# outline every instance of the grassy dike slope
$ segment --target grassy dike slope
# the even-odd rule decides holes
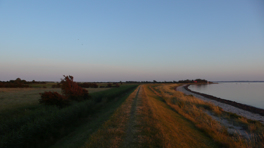
[[[107,102],[107,100],[103,99],[101,103],[106,105],[104,105],[96,111],[96,113],[91,115],[91,116],[82,119],[83,124],[81,126],[77,127],[76,127],[74,131],[68,135],[64,137],[51,146],[51,148],[66,148],[64,147],[70,148],[74,148],[81,147],[86,143],[87,139],[96,132],[97,132],[101,131],[97,129],[104,127],[107,122],[112,119],[116,110],[120,110],[120,105],[124,103],[127,99],[134,92],[135,88],[131,90],[122,95],[117,97],[114,101]]]
[[[88,148],[95,147],[101,148],[108,147],[152,147],[167,147],[165,148],[184,147],[186,148],[191,147],[219,147],[211,138],[207,136],[197,128],[191,122],[180,115],[173,110],[157,95],[148,87],[151,85],[140,85],[126,100],[104,124],[98,131],[94,133],[88,138],[86,144],[83,146]]]
[[[182,116],[174,111],[158,96],[154,93],[152,91],[148,86],[145,86],[145,90],[146,94],[145,98],[152,112],[153,119],[156,121],[156,125],[159,129],[161,131],[162,135],[163,146],[168,148],[179,147],[186,147],[184,148],[193,147],[217,147],[217,146],[212,139],[207,136],[197,128],[192,123]]]

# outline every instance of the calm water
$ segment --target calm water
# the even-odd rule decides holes
[[[241,103],[264,109],[264,82],[257,82],[249,83],[246,82],[242,83],[224,83],[214,84],[195,86],[197,85],[192,85],[189,87],[191,90],[211,95],[221,98],[234,101]]]

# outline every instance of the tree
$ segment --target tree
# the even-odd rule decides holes
[[[67,76],[63,75],[65,79],[61,79],[61,85],[57,84],[59,86],[61,86],[62,94],[64,95],[61,95],[56,92],[48,92],[40,93],[41,97],[42,98],[38,101],[41,103],[43,103],[49,105],[56,105],[61,107],[67,105],[68,105],[70,100],[80,101],[91,98],[90,97],[88,91],[89,90],[84,89],[77,84],[77,83],[73,81],[73,76]],[[56,86],[57,85],[53,86],[56,87]]]
[[[15,81],[16,84],[20,84],[21,83],[21,79],[19,78],[18,77]]]
[[[73,76],[67,76],[63,75],[64,77],[64,79],[61,79],[61,86],[62,92],[66,97],[67,98],[73,100],[80,101],[84,99],[88,99],[88,91],[79,86],[76,82],[73,81]]]

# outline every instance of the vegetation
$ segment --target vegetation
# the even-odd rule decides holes
[[[186,79],[188,80],[179,80],[178,83],[213,83],[211,82],[210,82],[204,79],[200,79],[190,80]]]
[[[8,82],[0,82],[0,88],[26,88],[30,86],[25,84],[27,82],[24,80],[20,80],[22,79],[18,78],[15,80],[11,80]]]
[[[45,93],[40,93],[41,97],[41,100],[40,98],[39,102],[44,104],[47,105],[55,105],[61,107],[65,106],[69,104],[69,98],[68,100],[65,96],[58,94],[60,93],[54,92],[43,92]]]
[[[130,115],[130,111],[133,100],[136,96],[136,94],[137,90],[136,90],[128,96],[126,100],[114,113],[109,119],[109,120],[104,123],[100,129],[99,129],[94,133],[90,136],[84,147],[98,147],[102,148],[111,147],[118,147],[122,144],[122,140],[126,134],[126,125],[128,121]]]
[[[52,88],[39,88],[42,92],[43,98],[47,99],[46,103],[55,104],[60,104],[56,106],[48,106],[41,104],[35,104],[13,108],[11,107],[5,110],[0,111],[0,147],[69,147],[131,147],[164,147],[168,148],[181,147],[264,147],[264,126],[258,121],[250,120],[236,114],[223,111],[221,108],[198,99],[191,95],[186,95],[174,89],[181,84],[148,84],[140,85],[136,90],[137,85],[122,84],[119,88],[114,87],[110,88],[89,88],[89,92],[98,91],[90,94],[91,99],[84,99],[82,95],[86,89],[80,87],[73,81],[73,77],[68,76],[63,79],[61,83],[62,90],[55,88],[55,92],[43,92]],[[233,125],[240,127],[248,133],[249,137],[229,132],[229,127],[218,122],[217,118],[227,121]],[[25,93],[26,89],[30,92],[37,89],[29,88],[12,88],[17,91],[20,90]],[[104,87],[112,83],[103,83]],[[10,92],[11,88],[4,88]],[[58,99],[48,99],[49,97]],[[0,92],[0,95],[5,93]],[[35,98],[37,93],[35,92]]]
[[[235,114],[225,112],[220,108],[210,103],[205,102],[194,97],[190,95],[186,95],[182,93],[174,90],[177,85],[163,85],[161,86],[157,86],[154,91],[158,90],[162,99],[164,99],[167,104],[177,112],[195,124],[195,126],[203,131],[221,146],[226,147],[263,147],[263,142],[262,140],[263,134],[263,125],[256,121],[249,120]],[[225,127],[215,120],[210,116],[211,111],[215,116],[219,116],[222,119],[227,119],[233,124],[240,125],[241,128],[245,126],[241,126],[242,122],[249,123],[248,121],[253,121],[249,124],[247,132],[253,135],[248,141],[247,137],[243,137],[238,134],[230,134]],[[255,133],[251,132],[255,131]],[[209,115],[208,113],[209,110]]]
[[[98,88],[98,85],[95,83],[78,83],[78,85],[84,88]]]
[[[93,99],[74,103],[70,106],[65,108],[60,109],[55,106],[41,106],[34,108],[30,111],[24,110],[24,113],[18,116],[14,115],[9,118],[6,112],[5,120],[1,120],[0,127],[0,147],[42,147],[46,144],[48,144],[56,139],[62,135],[66,133],[61,131],[69,126],[73,126],[76,121],[81,118],[86,117],[97,111],[95,110],[102,104],[98,104],[96,100],[100,100],[100,97],[105,98],[109,101],[114,100],[114,98],[136,87],[133,85],[128,85],[123,87],[104,91],[105,92],[98,92],[91,95]],[[47,139],[44,142],[43,139]],[[39,144],[42,143],[43,145]]]
[[[41,97],[42,98],[38,101],[46,105],[56,105],[60,107],[62,107],[68,105],[70,100],[78,101],[82,101],[88,99],[89,97],[88,91],[79,86],[76,82],[73,81],[73,76],[64,76],[64,79],[61,80],[61,90],[63,94],[63,95],[58,94],[60,93],[54,92],[48,92],[40,93]]]

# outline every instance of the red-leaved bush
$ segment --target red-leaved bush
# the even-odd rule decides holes
[[[64,76],[64,79],[61,79],[61,83],[62,87],[61,85],[62,92],[68,99],[72,100],[81,101],[85,99],[88,99],[88,91],[79,86],[76,82],[73,82],[73,76]]]
[[[41,103],[43,103],[47,105],[52,105],[63,106],[67,105],[67,102],[71,101],[69,100],[82,101],[90,98],[89,95],[88,90],[84,89],[77,84],[77,83],[73,81],[73,76],[65,76],[64,74],[64,79],[61,79],[61,83],[60,84],[62,92],[63,95],[61,95],[56,92],[48,92],[40,93],[41,97],[42,98],[38,101]]]
[[[107,87],[112,87],[112,85],[113,84],[109,83],[108,82]]]
[[[54,92],[43,92],[45,93],[40,93],[41,97],[41,100],[40,98],[39,102],[44,104],[47,105],[56,105],[60,107],[61,107],[65,106],[69,104],[69,100],[64,96],[59,94],[60,93]]]

